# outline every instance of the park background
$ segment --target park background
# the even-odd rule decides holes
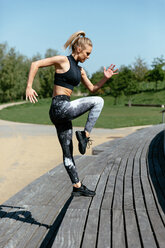
[[[93,133],[92,137],[94,146],[114,138],[123,137],[126,133],[120,129],[113,133],[112,128],[158,124],[162,122],[161,110],[165,103],[165,61],[164,57],[165,51],[165,34],[164,30],[165,22],[164,14],[165,6],[164,0],[151,0],[101,1],[81,1],[31,0],[27,1],[15,0],[0,0],[0,101],[1,105],[25,100],[25,89],[31,62],[40,59],[58,54],[68,55],[69,51],[63,51],[63,45],[72,33],[79,30],[84,30],[93,43],[93,50],[89,60],[82,65],[94,85],[103,75],[103,66],[108,67],[112,62],[119,70],[119,74],[110,79],[98,92],[105,100],[104,108],[95,127],[100,128],[107,128],[105,135],[101,129],[100,135]],[[47,172],[62,161],[62,154],[54,131],[48,131],[51,126],[43,126],[48,129],[43,133],[37,130],[42,126],[19,124],[19,122],[51,125],[48,113],[51,100],[54,77],[54,67],[39,69],[34,81],[34,88],[39,96],[39,102],[35,104],[29,103],[0,110],[0,119],[14,121],[18,123],[0,121],[1,149],[0,201],[2,202],[32,181]],[[74,90],[72,99],[86,95],[90,95],[81,83],[80,86]],[[87,116],[82,116],[73,122],[74,126],[83,126]],[[149,104],[153,107],[129,107],[125,104]],[[32,132],[22,134],[21,131],[27,128]],[[78,154],[77,143],[75,143],[75,154]],[[157,104],[159,107],[152,106]],[[129,132],[134,131],[130,128]]]
[[[165,31],[164,33],[165,20],[164,16],[165,4],[163,0],[118,1],[116,2],[107,0],[101,1],[57,1],[49,0],[21,1],[1,0],[0,3],[0,74],[0,101],[1,103],[25,100],[25,92],[27,79],[31,62],[40,59],[52,56],[59,54],[68,55],[70,51],[64,51],[63,45],[70,35],[74,32],[80,30],[84,30],[93,43],[93,50],[89,60],[82,65],[86,71],[93,84],[97,83],[103,76],[103,66],[108,67],[112,62],[119,70],[119,74],[110,79],[97,93],[105,98],[105,107],[103,113],[102,119],[98,122],[96,127],[102,127],[109,128],[160,123],[161,119],[160,110],[153,108],[142,109],[136,108],[131,110],[125,107],[126,104],[150,104],[163,106],[165,103],[164,99],[165,93],[165,61],[164,57],[165,49]],[[37,106],[33,107],[29,105],[1,111],[0,118],[17,121],[45,124],[51,124],[47,113],[51,99],[54,77],[54,67],[39,69],[38,73],[35,78],[33,86],[41,99],[49,98],[40,102]],[[80,86],[74,90],[73,95],[78,96],[90,95],[81,83]],[[81,118],[73,124],[80,126],[82,122]],[[137,114],[134,122],[135,110]],[[103,120],[107,124],[103,125]]]

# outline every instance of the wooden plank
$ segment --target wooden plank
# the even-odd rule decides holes
[[[133,173],[133,177],[139,177],[140,175],[140,167],[139,158],[140,158],[143,146],[139,146],[134,158],[134,162]]]
[[[31,214],[27,207],[26,215],[25,213],[24,215],[24,219],[20,217],[20,219],[16,219],[18,220],[10,227],[9,232],[6,233],[7,238],[6,239],[6,244],[3,245],[3,248],[4,248],[13,247],[11,248],[17,247],[17,245],[20,241],[20,240],[24,235],[28,228],[30,228],[32,223],[34,222],[34,219],[32,219]],[[33,211],[34,206],[33,208],[32,206],[31,211]],[[3,238],[3,242],[5,240],[4,236]]]
[[[112,228],[112,247],[121,247],[123,248],[128,246],[126,246],[125,231],[124,220],[123,211],[121,210],[113,210],[113,214],[112,219],[113,219]]]
[[[81,247],[84,248],[88,247],[93,248],[97,247],[96,246],[97,238],[98,226],[99,214],[99,210],[97,209],[90,209],[88,215],[87,223],[86,226]]]
[[[148,211],[149,218],[152,225],[153,233],[154,231],[155,239],[157,240],[157,244],[160,245],[158,246],[164,248],[165,244],[165,229],[164,224],[163,224],[159,214],[157,210],[153,211]]]
[[[147,141],[146,144],[145,144],[141,154],[140,161],[140,171],[141,175],[139,176],[144,177],[148,177],[148,168],[146,162],[146,160],[148,152],[148,148],[150,141]]]
[[[44,225],[41,225],[36,231],[33,235],[30,240],[26,246],[26,248],[36,247],[40,247],[43,242],[44,239],[52,227],[53,223],[56,219],[59,213],[59,211],[57,207],[52,207],[48,212],[48,214],[46,218],[44,220]]]
[[[113,161],[112,162],[112,168],[110,172],[109,178],[106,186],[106,191],[104,192],[109,193],[107,192],[111,193],[109,192],[113,193],[114,191],[114,187],[116,180],[116,178],[118,170],[119,167],[121,162],[121,158],[117,158]]]
[[[90,197],[73,197],[72,202],[71,200],[70,208],[75,209],[88,209],[89,205],[91,204],[92,198]]]
[[[35,206],[37,207],[32,206],[33,211],[30,210],[31,207],[30,205],[29,207],[29,211],[31,211],[32,217],[34,222],[30,221],[29,226],[26,230],[24,234],[23,232],[22,235],[20,238],[19,242],[16,247],[18,248],[22,248],[26,247],[26,246],[30,241],[30,240],[35,232],[39,229],[41,225],[45,225],[44,223],[44,219],[46,218],[48,214],[51,209],[51,207],[48,208],[47,206],[39,206],[41,207]]]
[[[91,204],[90,209],[94,209],[99,210],[102,203],[102,200],[104,196],[104,192],[106,187],[108,176],[109,178],[109,174],[112,167],[112,164],[110,163],[109,162],[100,177],[100,179],[97,186],[96,193],[95,197],[92,199],[92,203]]]
[[[115,210],[122,210],[123,208],[123,177],[121,176],[117,176],[117,178],[114,192],[114,196],[112,208]]]
[[[111,215],[109,210],[101,210],[100,218],[99,229],[97,244],[97,248],[106,248],[104,247],[108,248],[112,247],[111,244],[112,230]],[[122,247],[124,248],[123,245]]]
[[[144,197],[142,191],[140,178],[138,177],[133,177],[133,196],[135,205],[135,209],[145,209],[144,202]]]
[[[76,166],[78,170],[78,172],[83,171],[85,167],[86,171],[89,167],[89,165],[96,161],[97,161],[97,156],[82,156],[78,161],[77,159]]]
[[[129,155],[128,159],[125,173],[124,178],[124,205],[124,210],[134,209],[133,196],[133,182],[132,178],[133,174],[134,161],[134,157],[138,148],[136,147],[140,144],[137,142],[135,146],[133,148]]]
[[[130,193],[131,192],[127,192],[126,188],[125,190],[126,192],[124,194],[124,199],[122,200],[124,200],[123,204],[124,210],[133,210],[134,208],[133,196],[132,192]]]
[[[57,190],[58,190],[58,191],[53,198],[49,201],[47,205],[51,206],[58,205],[60,206],[63,205],[70,196],[72,191],[72,187],[70,183],[71,182],[67,183],[66,181],[62,181],[58,184],[60,184],[59,188],[55,189]]]
[[[97,238],[98,227],[100,215],[100,209],[104,192],[105,190],[107,179],[109,175],[109,171],[111,170],[111,163],[108,163],[101,176],[97,186],[96,195],[92,200],[92,203],[91,203],[86,226],[83,240],[82,247],[86,248],[87,247],[91,247],[91,248],[96,246]]]
[[[103,156],[102,154],[98,157],[97,158],[97,160],[96,157],[96,156],[94,156],[96,160],[93,161],[92,163],[88,165],[85,172],[83,176],[87,175],[86,174],[90,175],[101,174],[106,166],[108,158],[107,156]]]
[[[118,175],[119,177],[123,177],[124,176],[127,164],[128,156],[129,158],[130,149],[128,149],[124,156],[123,155],[122,160],[118,171]]]
[[[147,214],[145,210],[137,210],[137,217],[139,225],[141,238],[142,238],[142,242],[143,246],[141,247],[148,247],[157,248],[157,247],[152,230],[150,224]]]
[[[139,146],[141,146],[143,144],[142,140],[137,141],[132,147],[132,151],[131,149],[129,156],[128,154],[127,168],[126,166],[125,177],[128,178],[126,177],[131,178],[133,176],[134,164],[135,157],[137,152],[138,152]]]
[[[126,152],[124,156],[119,164],[118,163],[119,167],[117,168],[116,169],[116,175],[114,181],[113,179],[114,187],[112,187],[112,188],[114,192],[113,197],[112,208],[117,210],[122,209],[123,203],[123,172],[124,172],[127,161],[127,157],[126,157],[129,152]],[[114,172],[113,167],[111,172],[110,175],[110,180]],[[121,155],[122,157],[122,152]],[[120,161],[119,159],[118,161]],[[106,191],[107,193],[107,190]]]
[[[53,214],[53,222],[50,228],[45,235],[45,237],[40,242],[40,243],[39,247],[42,248],[48,247],[52,247],[52,245],[54,241],[59,228],[64,218],[68,208],[69,208],[69,206],[72,201],[73,197],[70,197],[65,203],[60,210],[59,209],[58,215],[55,216],[56,213]],[[51,219],[51,215],[49,214],[46,219],[46,221],[52,220]]]
[[[92,199],[93,198],[87,197],[83,197],[77,198],[75,197],[72,201],[67,211],[64,219],[60,227],[52,247],[79,247],[80,244],[83,237],[83,234],[87,217],[89,205]],[[94,190],[95,189],[99,179],[100,175],[87,175],[83,181],[84,184],[92,190]],[[81,207],[83,206],[84,208]],[[67,223],[69,222],[70,224]],[[76,235],[74,234],[77,233]],[[63,241],[64,238],[64,243]]]
[[[145,204],[145,200],[144,195],[142,190],[143,190],[141,182],[142,182],[141,177],[142,176],[141,171],[140,160],[141,156],[145,143],[142,142],[142,143],[138,149],[135,155],[134,163],[133,176],[132,181],[133,179],[133,199],[135,206],[135,214],[137,210],[146,210]],[[147,178],[143,177],[143,180]]]
[[[13,206],[5,205],[0,205],[0,218],[5,218],[5,217],[13,208]]]
[[[6,215],[0,220],[0,231],[1,229],[0,233],[1,235],[0,240],[0,244],[3,243],[7,242],[6,241],[6,233],[9,232],[10,232],[10,227],[12,230],[12,228],[16,221],[18,217],[17,214],[18,209],[16,210],[12,208],[13,209],[10,209]]]
[[[89,205],[92,199],[91,197],[81,197],[79,202],[75,197],[72,201],[65,215],[65,217],[58,231],[57,236],[56,236],[52,247],[70,247],[74,248],[75,247],[79,247],[82,240],[88,212]],[[87,175],[83,181],[84,184],[92,190],[94,190],[95,189],[99,179],[100,175]],[[82,205],[86,208],[81,208],[81,206],[80,201],[84,201],[85,204]]]
[[[142,247],[141,244],[140,239],[140,235],[138,231],[138,228],[135,215],[135,212],[131,210],[125,210],[124,212],[126,225],[126,229],[127,243],[128,247],[133,248]]]
[[[99,145],[92,148],[92,155],[100,155],[100,153],[107,152],[108,152],[109,156],[112,152],[113,154],[114,149],[116,149],[119,144],[120,146],[120,144],[122,141],[122,139],[115,139],[117,140],[112,140]]]
[[[60,194],[60,193],[63,189],[61,184],[59,183],[62,181],[62,177],[60,178],[61,180],[54,180],[54,178],[50,177],[48,178],[44,178],[44,180],[40,181],[36,187],[33,187],[33,191],[32,189],[30,193],[29,191],[29,197],[25,197],[27,198],[22,201],[23,204],[28,204],[26,205],[32,204],[36,206],[37,205],[46,205],[52,200],[50,199],[56,198],[56,195]],[[64,177],[63,180],[65,183],[66,184],[68,183],[66,182],[70,180],[66,180],[68,179]]]
[[[114,194],[116,185],[116,181],[118,170],[122,160],[121,161],[121,157],[117,157],[114,162],[111,170],[110,173],[107,184],[103,200],[102,205],[102,209],[108,209],[106,210],[110,209],[109,210],[113,207]]]
[[[113,209],[120,210],[123,208],[123,196],[124,190],[123,192],[124,188],[124,177],[125,171],[127,164],[128,157],[130,153],[130,150],[128,150],[124,155],[121,161],[118,172],[117,173],[116,182],[115,187],[114,194]]]
[[[66,213],[65,218],[62,223],[59,229],[56,237],[52,246],[52,248],[66,248],[76,248],[80,247],[81,241],[83,234],[85,223],[86,222],[87,210],[85,209],[73,209],[69,208]]]

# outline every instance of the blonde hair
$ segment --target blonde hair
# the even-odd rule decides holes
[[[85,36],[85,32],[83,31],[80,31],[76,32],[70,36],[70,37],[66,42],[64,45],[64,49],[68,49],[66,48],[70,47],[68,48],[74,52],[76,48],[76,47],[81,46],[79,47],[85,48],[85,45],[88,45],[92,47],[92,43],[90,39],[86,37]]]

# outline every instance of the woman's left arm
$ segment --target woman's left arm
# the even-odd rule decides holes
[[[109,79],[114,75],[118,74],[118,72],[115,72],[119,69],[115,69],[114,71],[115,65],[111,64],[109,68],[106,70],[105,66],[104,69],[104,77],[96,84],[94,86],[88,78],[83,68],[81,68],[81,80],[83,84],[87,87],[89,91],[93,93],[97,91],[105,84],[108,79]]]

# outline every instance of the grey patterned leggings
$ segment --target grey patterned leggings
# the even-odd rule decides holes
[[[72,135],[73,133],[72,128],[72,124],[71,120],[72,120],[80,116],[89,110],[87,121],[84,130],[90,133],[98,118],[100,114],[104,104],[104,100],[100,97],[96,96],[82,98],[71,101],[69,96],[63,95],[60,95],[53,97],[52,102],[49,113],[52,123],[56,126],[58,138],[62,148],[63,154],[63,159],[64,165],[73,184],[75,184],[79,182],[78,174],[76,168],[75,163],[73,157],[73,150]]]

